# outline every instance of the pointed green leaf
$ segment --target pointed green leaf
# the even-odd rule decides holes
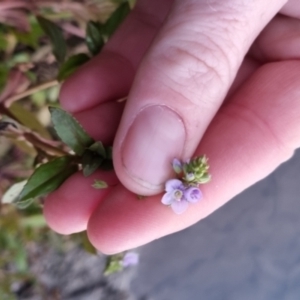
[[[109,37],[111,36],[123,21],[131,10],[129,5],[128,2],[124,2],[117,8],[106,22],[103,27],[104,27],[104,33]]]
[[[51,118],[55,129],[58,135],[63,142],[71,148],[74,152],[80,156],[83,155],[84,151],[94,143],[94,141],[86,132],[78,122],[75,118],[65,111],[59,108],[51,107],[49,109],[51,114]]]
[[[64,62],[67,52],[67,48],[65,40],[61,30],[56,24],[51,21],[40,16],[38,16],[37,19],[44,32],[45,32],[50,39],[53,47],[53,53],[56,58],[58,62],[62,64]]]
[[[96,153],[102,157],[105,158],[107,157],[107,154],[104,146],[102,142],[98,141],[96,142],[88,148],[90,149],[88,150],[92,150],[91,151]]]
[[[27,183],[23,189],[20,195],[17,203],[19,206],[25,204],[29,200],[49,193],[55,190],[70,176],[77,171],[77,166],[72,165],[72,157],[68,156],[63,156],[65,157],[60,157],[38,167],[29,179]]]
[[[98,189],[104,189],[108,187],[108,185],[105,181],[101,180],[94,180],[94,184],[92,186],[93,188]]]
[[[93,152],[89,150],[86,150],[83,156],[82,162],[83,172],[84,176],[86,177],[90,175],[96,171],[99,167],[103,161],[103,157],[100,156]]]
[[[59,71],[58,77],[57,77],[60,81],[64,80],[70,76],[70,75],[76,71],[76,69],[90,60],[89,56],[83,53],[81,53],[70,57],[61,67]]]
[[[101,51],[105,43],[103,35],[103,26],[100,22],[89,21],[87,25],[86,32],[86,43],[89,50],[91,54],[96,55]]]

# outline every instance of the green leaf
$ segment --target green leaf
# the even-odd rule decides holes
[[[82,163],[83,169],[83,173],[85,177],[89,176],[90,175],[96,171],[102,163],[104,159],[100,156],[93,152],[89,150],[86,150],[83,156]]]
[[[96,180],[95,178],[94,183],[92,186],[93,188],[98,189],[104,189],[108,187],[108,185],[105,181],[101,180]]]
[[[45,195],[55,190],[70,176],[77,171],[77,166],[72,165],[72,157],[68,156],[63,156],[65,157],[60,157],[38,167],[29,179],[27,183],[23,189],[19,197],[17,204],[23,206],[21,205],[26,204],[27,200],[35,198],[41,196]]]
[[[100,141],[98,141],[96,142],[89,147],[89,151],[90,150],[96,153],[102,157],[105,158],[107,157],[107,154],[104,146],[102,142]]]
[[[121,262],[122,260],[122,254],[118,254],[110,256],[107,259],[106,266],[104,272],[104,274],[105,276],[120,272],[121,271],[123,270],[123,266]]]
[[[61,67],[59,71],[58,77],[57,77],[59,81],[62,81],[69,77],[72,73],[74,73],[76,69],[80,66],[84,64],[90,60],[90,57],[87,55],[83,53],[81,53],[70,57]]]
[[[51,114],[51,118],[55,129],[57,133],[61,140],[73,150],[77,155],[82,156],[86,149],[92,145],[94,141],[86,132],[78,122],[75,118],[65,111],[59,108],[53,107],[49,108]]]
[[[67,52],[67,48],[65,40],[61,30],[56,24],[51,21],[40,16],[38,16],[37,19],[40,25],[44,31],[50,39],[53,47],[53,53],[55,56],[58,62],[62,64],[64,62]]]
[[[105,148],[102,142],[98,141],[94,143],[84,152],[82,161],[83,171],[84,176],[86,177],[90,175],[98,169],[112,169],[112,165],[111,158],[108,158],[108,157],[110,150],[106,150],[112,148],[110,147]]]
[[[101,51],[105,43],[103,35],[103,26],[100,22],[89,21],[87,25],[86,32],[86,43],[89,50],[91,54],[96,55]]]
[[[128,2],[124,2],[117,8],[106,22],[103,27],[104,33],[109,37],[111,36],[123,21],[131,10]]]

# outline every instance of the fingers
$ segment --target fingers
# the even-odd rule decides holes
[[[204,154],[208,156],[213,180],[202,188],[204,199],[199,203],[190,206],[187,212],[179,216],[174,214],[171,209],[162,205],[160,201],[161,195],[147,198],[143,200],[137,200],[136,196],[120,186],[112,191],[93,213],[88,224],[88,234],[91,241],[97,248],[105,253],[113,253],[136,247],[168,234],[178,231],[191,225],[210,214],[238,193],[270,173],[281,163],[286,160],[293,154],[293,150],[300,146],[300,122],[300,105],[299,101],[300,89],[300,63],[295,61],[268,64],[260,68],[221,109],[211,124],[196,152],[197,155]]]
[[[104,198],[118,182],[114,172],[97,171],[97,172],[87,178],[82,175],[82,173],[77,173],[71,177],[57,190],[49,195],[46,199],[44,206],[44,215],[50,228],[55,231],[62,234],[70,234],[86,230],[88,221],[92,213],[99,204]],[[109,187],[105,189],[96,189],[92,187],[95,180],[103,180],[107,183]]]
[[[138,194],[147,195],[154,194],[162,190],[163,184],[170,175],[170,163],[174,157],[185,159],[192,155],[208,125],[221,104],[250,45],[262,29],[278,11],[285,2],[280,0],[273,1],[271,6],[269,1],[253,1],[247,2],[233,1],[201,1],[187,0],[185,1],[175,1],[169,16],[142,63],[140,67],[128,100],[114,144],[114,163],[117,174],[123,184],[130,190]]]
[[[113,188],[118,182],[114,173],[108,172],[98,172],[87,179],[79,173],[72,176],[56,191],[47,197],[44,206],[44,214],[48,224],[54,230],[62,234],[70,234],[82,231],[87,229],[88,220],[96,208],[110,192],[111,188],[103,190],[95,190],[92,186],[95,179],[106,181]],[[100,140],[104,143],[109,145],[111,144],[119,123],[124,104],[113,101],[110,101],[99,105],[93,108],[74,114],[76,118],[89,134],[96,140]],[[231,89],[232,93],[247,79],[254,70],[258,68],[257,63],[246,58]],[[122,188],[122,197],[126,197],[126,192],[132,197],[131,193],[127,192]]]
[[[251,49],[250,52],[252,57],[259,60],[263,62],[275,61],[289,59],[299,59],[300,57],[299,49],[300,45],[300,20],[295,18],[279,15],[270,22],[262,32]]]
[[[62,234],[70,234],[86,230],[88,221],[92,213],[99,204],[113,187],[119,182],[114,172],[97,171],[96,173],[86,178],[81,171],[69,177],[59,189],[52,193],[46,198],[44,208],[44,214],[50,228],[55,231]],[[92,109],[74,114],[76,118],[88,133],[91,136],[96,140],[101,140],[104,144],[111,145],[121,116],[124,104],[113,101],[109,102],[103,103]],[[100,180],[104,180],[110,187],[106,189],[97,190],[92,187],[95,179]]]
[[[166,0],[162,1],[156,0],[140,0],[136,7],[109,41],[99,55],[86,64],[68,80],[64,84],[61,91],[60,102],[64,109],[74,113],[91,108],[100,103],[113,99],[115,100],[122,97],[127,96],[138,64],[151,43],[153,38],[168,12],[171,4],[174,0]]]

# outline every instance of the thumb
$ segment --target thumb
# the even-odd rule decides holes
[[[262,29],[267,24],[287,1],[281,0],[255,0],[251,1],[231,0],[184,0],[175,1],[170,13],[165,23],[142,62],[132,87],[114,144],[114,161],[116,173],[121,181],[129,190],[142,195],[150,195],[162,191],[163,185],[167,178],[171,176],[171,163],[174,157],[185,159],[191,157],[211,120],[221,104],[249,47]]]

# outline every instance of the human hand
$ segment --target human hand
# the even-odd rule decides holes
[[[300,64],[298,60],[300,56],[300,1],[266,0],[244,1],[140,0],[134,10],[104,48],[101,54],[85,65],[64,84],[61,93],[61,105],[76,117],[95,140],[100,140],[107,144],[114,142],[114,164],[116,174],[99,171],[90,178],[85,178],[79,173],[70,178],[56,191],[46,199],[44,211],[47,222],[57,232],[68,234],[87,229],[90,240],[98,249],[106,253],[113,253],[136,247],[168,234],[184,229],[210,214],[243,190],[270,173],[281,163],[289,158],[300,144]],[[171,162],[174,157],[184,159],[205,153],[209,159],[212,182],[202,187],[203,200],[189,208],[185,213],[179,216],[160,203],[161,195],[155,195],[163,190],[163,184],[171,175]],[[96,190],[90,187],[95,178],[107,181],[113,187],[103,190]],[[117,103],[116,99],[126,96],[131,91],[123,112],[124,103]],[[136,194],[151,195],[144,200],[138,200]]]

